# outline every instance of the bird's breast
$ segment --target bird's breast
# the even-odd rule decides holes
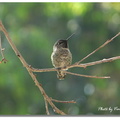
[[[61,48],[63,49],[58,49],[54,50],[51,56],[51,59],[54,67],[58,68],[59,67],[64,67],[70,65],[72,61],[72,55],[69,49],[67,48]]]

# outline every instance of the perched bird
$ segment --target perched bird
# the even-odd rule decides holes
[[[65,40],[61,39],[56,42],[53,47],[53,51],[51,55],[51,59],[52,63],[55,68],[61,68],[66,67],[70,65],[71,65],[72,59],[72,55],[69,49],[68,42],[68,40],[72,37],[74,33],[66,39]],[[64,70],[58,70],[57,73],[57,78],[61,80],[65,78],[66,74]]]

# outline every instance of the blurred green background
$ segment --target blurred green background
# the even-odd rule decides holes
[[[73,63],[78,61],[94,50],[106,41],[106,40],[111,38],[120,31],[120,3],[0,3],[0,18],[8,31],[11,38],[27,62],[31,65],[36,68],[49,68],[53,67],[50,59],[54,43],[59,39],[64,39],[71,35],[73,32],[77,32],[69,41],[69,47],[72,53],[73,57]],[[115,115],[120,114],[120,110],[113,110],[110,114],[110,110],[104,111],[100,111],[98,107],[105,107],[109,108],[120,107],[120,59],[110,63],[106,63],[94,66],[89,67],[85,69],[81,68],[74,68],[69,70],[69,71],[82,74],[104,76],[111,76],[111,79],[97,79],[87,78],[69,75],[62,81],[58,80],[56,76],[56,72],[36,73],[38,80],[42,85],[49,97],[60,100],[74,100],[78,103],[74,104],[54,103],[57,107],[65,112],[70,115]],[[8,61],[5,65],[4,63],[0,64],[0,115],[46,115],[44,101],[43,97],[26,70],[21,63],[11,48],[2,32],[1,31],[2,41],[2,45],[5,49],[4,53],[6,58]],[[112,42],[84,61],[82,62],[90,62],[102,59],[120,55],[120,35]],[[56,115],[53,111],[49,105],[49,110],[52,115]]]

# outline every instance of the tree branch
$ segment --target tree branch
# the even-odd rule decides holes
[[[97,61],[86,63],[80,64],[76,65],[78,64],[73,64],[67,67],[69,69],[70,68],[77,67],[81,67],[86,68],[86,67],[95,65],[108,62],[111,62],[115,60],[120,59],[120,56],[117,56],[115,57],[104,59]]]
[[[0,35],[0,49],[2,57],[2,61],[1,59],[0,63],[4,62],[5,64],[7,61],[4,56],[3,50],[4,52],[5,48],[2,48],[2,44],[1,37],[1,33]]]
[[[44,96],[45,104],[45,106],[47,115],[50,115],[48,107],[48,103],[46,99],[45,98]]]
[[[66,71],[65,72],[65,73],[77,76],[79,76],[91,78],[97,78],[101,79],[110,78],[109,76],[99,77],[101,76],[93,76],[80,74],[70,72]]]
[[[85,57],[79,61],[74,64],[79,64],[80,63],[90,56],[96,52],[100,49],[104,47],[106,45],[112,41],[118,36],[120,35],[120,31],[119,33],[114,36],[114,37],[109,40],[108,40],[103,44],[92,52]]]
[[[76,103],[74,100],[70,101],[62,101],[54,99],[51,98],[52,101],[62,103]]]
[[[86,68],[86,67],[95,65],[108,62],[111,62],[115,60],[120,59],[120,56],[117,56],[115,57],[104,59],[97,61],[87,63],[79,64],[80,65],[76,64],[73,64],[69,66],[68,66],[65,68],[61,68],[61,70],[63,70],[67,68],[68,69],[75,67],[79,67]],[[30,66],[31,71],[36,72],[47,72],[56,71],[59,69],[55,68],[50,68],[42,69],[38,69],[31,67]],[[98,78],[102,79],[107,78],[111,78],[108,76],[101,77],[97,76],[83,75],[81,74],[73,73],[66,71],[64,71],[68,74],[79,76],[93,78]]]
[[[46,93],[42,87],[42,86],[38,81],[36,77],[31,70],[30,67],[24,59],[21,54],[16,47],[9,36],[8,32],[7,31],[3,25],[1,21],[0,22],[0,29],[5,35],[8,41],[15,53],[22,63],[24,67],[26,67],[27,70],[31,77],[35,83],[35,84],[39,89],[44,97],[45,100],[50,104],[54,111],[55,112],[62,115],[66,115],[63,111],[59,110],[53,103],[49,97],[48,97]],[[46,106],[46,110],[47,112],[47,108]]]
[[[9,36],[8,32],[7,31],[1,21],[0,22],[0,30],[3,32],[12,48],[14,51],[16,55],[20,60],[24,67],[26,67],[27,70],[33,80],[35,84],[39,89],[40,90],[42,95],[43,95],[45,101],[46,113],[49,115],[50,114],[48,108],[48,103],[50,104],[54,111],[55,112],[62,115],[66,115],[63,111],[59,110],[53,103],[53,102],[70,103],[75,103],[75,101],[62,101],[53,99],[49,97],[48,96],[43,88],[41,83],[39,83],[36,77],[33,72],[45,72],[58,71],[58,68],[53,68],[39,69],[33,68],[30,64],[29,66],[23,57],[14,44]],[[114,61],[115,60],[120,59],[120,56],[118,56],[110,58],[97,61],[93,62],[86,63],[80,64],[81,62],[93,54],[106,45],[112,41],[113,41],[113,39],[120,35],[120,31],[119,33],[114,36],[114,37],[109,40],[108,40],[102,45],[95,50],[79,61],[69,66],[63,68],[59,68],[59,69],[64,70],[69,69],[75,67],[80,67],[87,68],[85,67],[90,66],[103,63],[108,62]],[[93,78],[102,78],[100,79],[106,78],[110,78],[109,76],[101,77],[96,76],[84,75],[70,72],[66,71],[64,71],[68,74],[79,76]],[[2,50],[2,46],[0,46],[1,52]],[[4,58],[2,51],[1,53],[3,58]]]

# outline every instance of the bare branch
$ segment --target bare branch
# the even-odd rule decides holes
[[[86,63],[81,64],[77,65],[74,64],[70,66],[68,66],[68,68],[79,67],[81,67],[86,68],[86,67],[95,65],[108,62],[111,62],[115,60],[120,59],[120,56],[117,56],[115,57],[104,59],[97,61]]]
[[[73,64],[65,68],[61,68],[61,70],[63,70],[67,68],[68,69],[75,67],[81,67],[86,68],[86,67],[95,65],[108,62],[111,62],[115,60],[120,59],[120,56],[115,56],[117,57],[107,58],[109,59],[104,59],[97,61],[86,63],[81,64],[77,65],[78,64]],[[66,71],[64,71],[68,74],[79,76],[91,78],[101,78],[99,79],[111,78],[108,76],[101,76],[103,77],[97,76],[84,75],[82,74],[73,73]],[[31,70],[34,72],[44,72],[57,71],[57,68],[52,68],[40,69],[32,68],[31,66]]]
[[[5,64],[7,61],[4,56],[3,50],[4,52],[5,48],[2,48],[2,44],[1,37],[1,33],[0,35],[0,49],[2,57],[2,61],[1,59],[0,63],[4,62]]]
[[[16,47],[12,41],[7,31],[1,21],[0,22],[0,29],[4,34],[12,48],[17,56],[20,60],[24,66],[24,67],[28,68],[28,64],[27,63],[24,59],[21,54]]]
[[[68,66],[65,68],[61,68],[61,70],[68,69],[75,67],[79,67],[86,68],[86,67],[95,65],[108,62],[111,62],[115,60],[120,59],[120,56],[115,56],[117,57],[113,57],[105,59],[104,59],[97,61],[86,63],[81,64],[77,65],[78,64],[73,64],[69,66]],[[47,72],[56,71],[59,69],[55,68],[51,68],[41,69],[34,68],[30,66],[30,70],[34,72]]]
[[[48,107],[48,103],[46,99],[44,99],[45,101],[45,106],[47,115],[50,115]]]
[[[0,22],[0,30],[2,30],[2,31],[5,35],[8,41],[15,53],[18,57],[22,63],[23,65],[24,66],[25,66],[28,72],[32,78],[35,83],[35,84],[39,89],[46,100],[51,106],[53,108],[54,112],[55,112],[62,115],[66,115],[63,111],[59,110],[53,103],[49,97],[47,95],[41,85],[36,78],[36,77],[33,73],[30,68],[31,68],[24,59],[21,54],[16,47],[9,36],[8,32],[7,31],[3,25],[1,21]]]
[[[93,76],[80,74],[70,72],[66,71],[64,71],[68,74],[71,74],[72,75],[85,77],[92,78],[101,78],[99,79],[111,78],[108,76],[101,77],[99,76]]]
[[[74,100],[70,101],[62,101],[54,99],[51,98],[52,101],[62,103],[76,103]]]
[[[57,68],[50,68],[40,69],[34,68],[30,66],[31,71],[36,72],[48,72],[57,71]],[[61,69],[62,69],[62,68],[61,67]]]
[[[79,64],[80,63],[87,58],[96,52],[100,49],[102,48],[113,40],[118,36],[120,35],[120,31],[119,33],[114,36],[114,37],[109,40],[108,40],[103,44],[92,52],[85,57],[79,61],[74,64]]]

